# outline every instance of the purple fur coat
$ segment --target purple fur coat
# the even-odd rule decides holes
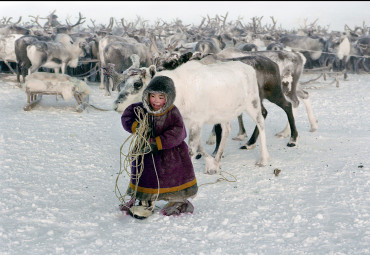
[[[151,200],[182,201],[196,195],[198,188],[193,166],[190,158],[187,144],[184,140],[187,134],[182,117],[177,107],[173,103],[175,95],[174,86],[163,86],[168,81],[163,79],[156,82],[160,84],[160,86],[154,82],[149,83],[148,87],[143,91],[143,102],[135,103],[126,108],[121,117],[121,121],[124,129],[131,133],[135,132],[138,124],[134,110],[135,106],[143,108],[145,113],[149,114],[150,123],[152,130],[152,136],[155,140],[158,151],[149,153],[144,155],[144,170],[138,182],[136,197],[137,199],[147,201]],[[165,93],[167,101],[164,107],[160,110],[156,112],[149,106],[149,94],[155,92]],[[131,178],[127,193],[132,196],[134,192],[136,183],[135,178]],[[131,170],[131,175],[136,176],[137,169],[134,161]],[[154,156],[154,165],[152,156]]]

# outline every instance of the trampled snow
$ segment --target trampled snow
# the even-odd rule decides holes
[[[30,111],[22,110],[26,103],[26,93],[15,85],[15,76],[0,73],[0,187],[1,191],[0,208],[0,254],[227,254],[370,254],[370,176],[369,172],[370,158],[370,76],[365,74],[349,75],[348,81],[340,80],[340,87],[323,80],[303,86],[310,94],[312,107],[319,124],[317,132],[309,132],[309,123],[303,103],[297,108],[296,123],[299,134],[298,147],[286,147],[289,138],[278,138],[273,135],[285,128],[287,120],[284,111],[265,100],[265,106],[269,113],[265,122],[268,149],[271,159],[267,167],[256,167],[255,163],[259,157],[259,145],[252,151],[238,149],[247,141],[242,142],[231,140],[238,132],[237,119],[232,124],[232,129],[222,161],[223,176],[232,181],[235,176],[236,182],[221,181],[210,185],[222,176],[204,174],[204,162],[201,158],[194,163],[199,189],[197,197],[192,200],[195,210],[193,214],[167,217],[159,214],[159,209],[166,203],[159,201],[152,217],[141,221],[124,214],[118,209],[119,201],[115,194],[116,177],[120,169],[120,147],[129,135],[121,126],[119,114],[113,111],[99,111],[90,107],[81,113],[75,112],[76,102],[45,95],[37,106]],[[97,83],[89,83],[91,88],[90,103],[100,108],[111,109],[118,92],[107,97]],[[211,129],[210,125],[204,128],[202,136],[206,150],[211,153],[214,147],[205,144]],[[250,136],[255,125],[246,114],[243,121]],[[125,191],[129,179],[125,174],[119,177],[119,189]],[[301,81],[312,79],[315,75],[304,74]],[[275,169],[281,170],[278,176],[273,175]]]

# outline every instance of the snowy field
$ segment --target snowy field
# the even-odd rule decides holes
[[[204,175],[204,162],[201,158],[194,165],[199,187],[198,196],[191,201],[195,207],[194,214],[166,217],[158,213],[164,202],[158,202],[154,215],[142,222],[120,212],[118,208],[119,201],[115,194],[116,179],[120,168],[120,146],[128,136],[121,126],[119,114],[113,111],[99,111],[89,107],[82,113],[75,112],[76,102],[45,95],[39,104],[32,111],[23,111],[26,101],[26,93],[15,85],[15,76],[0,73],[0,187],[1,191],[0,210],[0,254],[170,254],[370,254],[370,105],[370,75],[349,75],[348,81],[340,80],[340,88],[323,80],[304,86],[310,95],[313,110],[320,126],[315,133],[309,132],[309,122],[302,102],[297,110],[296,123],[299,134],[298,147],[287,148],[288,138],[277,138],[273,135],[285,127],[287,120],[284,112],[275,105],[265,101],[265,106],[269,113],[265,123],[268,149],[271,159],[268,166],[260,168],[254,165],[259,157],[259,145],[252,151],[238,150],[245,142],[231,140],[237,133],[237,121],[232,122],[232,130],[222,162],[222,170],[236,177],[237,182],[219,182],[215,184],[203,185],[217,180],[221,175]],[[97,83],[89,83],[92,90],[90,104],[109,110],[118,92],[113,92],[111,97],[106,97]],[[129,181],[127,175],[121,175],[119,185],[124,192]],[[244,120],[249,136],[254,126],[246,114]],[[207,139],[212,126],[206,126],[203,131],[203,142]],[[317,76],[305,74],[300,81],[306,81]],[[212,152],[214,146],[204,145],[207,151]],[[277,177],[273,173],[276,168],[282,171]],[[232,179],[231,175],[224,173],[225,177]]]

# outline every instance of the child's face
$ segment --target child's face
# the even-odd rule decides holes
[[[165,104],[166,102],[166,98],[164,94],[162,93],[151,93],[149,96],[149,101],[152,108],[156,111],[157,111],[162,108]]]

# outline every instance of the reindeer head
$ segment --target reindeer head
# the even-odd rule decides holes
[[[103,74],[109,78],[113,76],[115,69],[114,71],[114,67],[115,65],[111,63],[109,63],[104,67],[102,67],[103,71]]]
[[[156,68],[153,64],[148,68],[132,68],[127,71],[127,78],[124,83],[123,89],[120,92],[117,98],[114,103],[114,110],[118,112],[123,112],[127,106],[133,103],[141,101],[142,97],[142,93],[144,89],[156,73]]]
[[[85,41],[79,43],[79,47],[80,47],[82,51],[80,55],[80,57],[86,57],[90,55],[89,52],[90,54],[90,45]]]

